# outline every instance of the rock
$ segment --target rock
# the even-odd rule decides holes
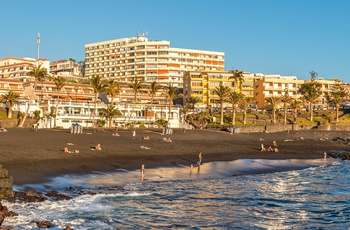
[[[30,190],[26,191],[26,196],[32,197],[36,197],[38,195],[37,191],[36,191],[33,189],[28,189]]]
[[[4,169],[0,164],[0,201],[5,198],[5,199],[12,196],[13,194],[13,189],[12,191],[13,183],[13,179],[12,177],[8,175],[8,170]]]
[[[62,230],[72,230],[74,229],[69,226],[66,227]]]
[[[49,228],[53,227],[53,224],[49,221],[45,220],[40,222],[38,221],[34,221],[32,222],[36,224],[38,228]]]
[[[56,198],[57,201],[65,200],[69,200],[72,198],[63,194],[60,194],[56,191],[53,190],[49,192],[45,194],[45,195],[49,197],[53,197]]]

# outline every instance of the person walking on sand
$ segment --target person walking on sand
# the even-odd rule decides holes
[[[142,164],[141,171],[141,181],[144,181],[144,164]]]
[[[136,136],[136,130],[135,128],[132,132],[133,138],[134,140]]]
[[[198,164],[199,166],[202,162],[202,153],[200,151],[199,156]]]

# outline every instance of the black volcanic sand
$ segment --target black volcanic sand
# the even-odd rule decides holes
[[[143,163],[149,168],[179,164],[189,165],[197,162],[199,151],[203,154],[203,163],[215,161],[229,161],[239,159],[316,159],[323,158],[324,151],[337,150],[350,151],[349,141],[333,141],[334,138],[341,137],[346,140],[350,135],[346,132],[324,131],[312,130],[271,133],[231,134],[227,132],[208,130],[188,130],[184,133],[182,129],[174,129],[173,135],[162,136],[162,129],[136,129],[136,136],[133,140],[132,130],[118,130],[120,136],[113,136],[115,129],[106,129],[99,132],[86,128],[82,134],[71,134],[70,130],[40,129],[36,132],[32,129],[14,128],[5,133],[0,133],[1,150],[0,155],[0,165],[9,170],[9,174],[14,177],[14,184],[41,183],[49,177],[66,174],[87,173],[93,171],[110,171],[120,168],[131,170],[140,168]],[[261,152],[260,148],[262,142],[266,148],[272,145],[274,139],[277,143],[279,152]],[[80,153],[64,153],[63,149],[67,146],[70,151],[78,149]],[[101,145],[103,151],[96,151],[90,150],[97,144]],[[171,137],[172,143],[163,142],[163,137]],[[143,136],[149,136],[151,140],[143,140]],[[298,140],[301,136],[305,140]],[[66,145],[71,142],[75,145]]]

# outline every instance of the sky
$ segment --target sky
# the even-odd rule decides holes
[[[341,78],[345,83],[350,83],[349,59],[350,49],[350,1],[346,0],[159,0],[62,0],[58,1],[36,0],[1,1],[1,14],[0,59],[8,57],[37,57],[37,33],[41,34],[40,57],[52,61],[73,58],[78,61],[84,61],[84,45],[86,44],[128,37],[136,37],[138,33],[146,33],[149,40],[169,40],[171,47],[225,52],[225,71],[233,69],[252,73],[275,74],[286,76],[296,76],[300,79],[310,79],[310,71],[318,72],[318,76],[327,79]]]

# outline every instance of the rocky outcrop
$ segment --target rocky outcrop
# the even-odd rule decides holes
[[[0,201],[3,199],[5,199],[12,196],[13,194],[13,189],[12,191],[13,183],[13,179],[12,177],[8,175],[8,170],[7,170],[3,168],[2,169],[2,165],[0,165]]]

